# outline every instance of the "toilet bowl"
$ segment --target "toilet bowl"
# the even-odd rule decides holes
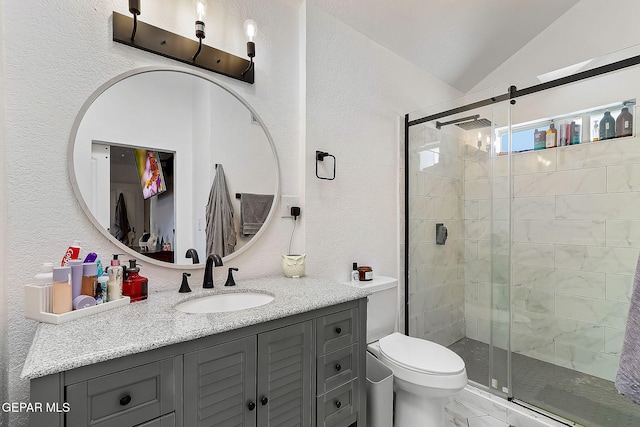
[[[443,400],[463,389],[467,383],[467,376],[464,362],[456,353],[441,345],[423,339],[410,337],[394,331],[397,296],[397,279],[378,276],[370,282],[356,282],[351,285],[371,290],[368,306],[367,333],[368,351],[393,371],[394,377],[393,381],[395,396],[394,427],[441,427],[443,423]]]
[[[409,337],[396,332],[368,345],[368,350],[394,372],[394,389],[396,396],[395,426],[402,427],[440,427],[443,421],[442,416],[443,400],[463,389],[467,383],[467,376],[464,362],[457,354],[443,346],[426,340]]]

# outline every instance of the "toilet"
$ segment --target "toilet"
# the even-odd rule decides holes
[[[372,281],[353,282],[348,284],[373,292],[368,298],[367,321],[367,335],[368,351],[394,372],[393,384],[395,399],[394,426],[399,427],[439,427],[443,425],[442,412],[443,400],[463,389],[467,383],[467,376],[464,362],[456,353],[441,345],[422,339],[407,336],[395,331],[397,307],[397,279],[377,275]]]

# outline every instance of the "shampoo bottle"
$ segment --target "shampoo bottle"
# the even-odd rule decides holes
[[[123,270],[123,268],[120,264],[118,257],[119,254],[114,254],[111,263],[110,267],[108,267],[107,272],[109,277],[108,284],[108,301],[114,301],[122,298]]]
[[[546,148],[552,148],[557,146],[558,138],[557,131],[553,122],[554,121],[552,121],[549,128],[546,133]]]
[[[546,148],[546,132],[544,131],[540,131],[537,129],[535,129],[534,134],[534,150],[541,150]]]
[[[616,137],[632,136],[632,132],[633,116],[629,111],[627,107],[624,107],[619,115],[616,120]]]
[[[125,278],[122,287],[122,296],[130,296],[130,302],[135,302],[147,299],[148,293],[148,279],[138,274],[140,268],[136,264],[136,260],[132,258],[129,262],[130,266],[125,269]]]
[[[570,143],[571,145],[580,144],[581,140],[581,125],[577,123],[574,121],[572,121],[570,127],[570,132],[571,136]]]
[[[610,139],[616,137],[615,130],[616,124],[614,119],[609,111],[605,111],[604,116],[601,120],[599,126],[599,139],[602,140]]]

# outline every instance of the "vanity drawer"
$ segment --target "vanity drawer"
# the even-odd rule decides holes
[[[357,420],[357,413],[360,408],[357,384],[357,380],[353,380],[317,398],[317,427],[344,427],[349,426]]]
[[[316,322],[317,343],[318,353],[323,354],[348,346],[358,341],[358,333],[359,329],[358,322],[358,308],[351,309],[336,313],[319,318]]]
[[[359,356],[358,351],[359,347],[357,343],[350,346],[327,354],[317,358],[317,395],[322,394],[358,377],[358,364]]]
[[[70,410],[66,415],[66,427],[80,426],[119,427],[128,425],[133,426],[152,420],[175,410],[175,376],[173,359],[167,359],[147,364],[73,384],[66,387],[66,400],[70,406]]]

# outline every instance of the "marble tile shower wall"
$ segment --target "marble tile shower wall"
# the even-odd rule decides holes
[[[614,379],[618,364],[640,244],[640,138],[635,137],[513,155],[512,255],[511,266],[512,350],[542,360],[610,380]],[[491,199],[490,158],[467,145],[465,160],[464,196],[464,243],[466,336],[489,343],[490,321],[490,290],[491,221],[498,241],[508,235],[508,202],[507,157],[499,157],[494,164],[493,203]],[[508,307],[507,263],[498,263],[500,267],[494,269],[494,305]],[[498,310],[498,321],[494,321],[494,343],[506,347],[508,311]],[[494,259],[509,255],[503,249]]]
[[[410,334],[447,346],[464,337],[464,238],[463,221],[464,145],[459,139],[422,125],[410,127],[409,208],[410,245],[408,249],[410,258],[409,301]],[[442,223],[448,228],[448,239],[445,245],[436,245],[435,240],[436,223]]]

